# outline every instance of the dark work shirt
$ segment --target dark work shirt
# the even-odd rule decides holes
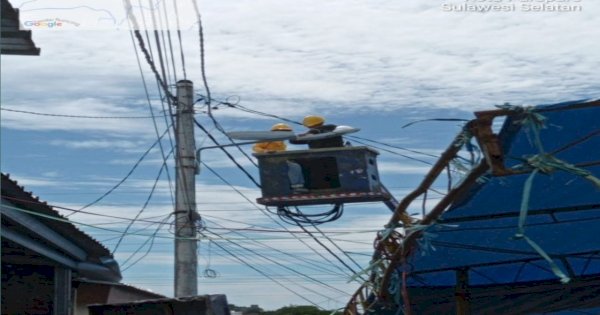
[[[290,140],[289,142],[293,144],[308,144],[310,149],[324,148],[337,147],[343,147],[344,143],[341,135],[327,138],[315,140]],[[329,124],[325,125],[314,127],[307,131],[305,134],[319,134],[323,133],[332,132],[338,125]]]

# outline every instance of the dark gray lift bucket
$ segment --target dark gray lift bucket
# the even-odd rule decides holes
[[[258,204],[270,206],[290,206],[351,203],[358,202],[387,201],[392,197],[381,183],[378,172],[376,158],[379,153],[371,148],[361,146],[359,147],[341,147],[305,150],[299,150],[269,153],[254,153],[259,162],[260,175],[262,188],[262,197],[257,199]],[[288,161],[298,164],[302,167],[302,172],[307,192],[297,193],[292,190],[288,172]]]

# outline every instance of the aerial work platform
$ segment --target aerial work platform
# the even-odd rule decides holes
[[[388,201],[391,197],[380,181],[376,159],[379,152],[367,147],[361,146],[357,147],[342,147],[263,153],[254,154],[259,162],[260,176],[262,188],[262,197],[257,199],[257,203],[269,206],[289,206],[350,203],[355,202]],[[297,175],[289,173],[300,170],[304,183],[302,189],[294,189],[290,178]]]

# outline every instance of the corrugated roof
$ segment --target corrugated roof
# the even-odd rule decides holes
[[[1,0],[1,20],[0,43],[0,54],[19,55],[40,55],[40,48],[36,47],[32,39],[32,35],[30,30],[21,30],[21,23],[19,19],[19,13],[18,9],[13,8],[11,4],[6,0]]]
[[[537,106],[531,113],[545,120],[545,128],[539,129],[539,141],[533,126],[523,123],[524,115],[508,116],[499,135],[507,167],[511,169],[540,154],[539,143],[543,146],[545,152],[579,169],[568,171],[558,169],[549,173],[540,172],[532,176],[532,169],[523,173],[506,176],[485,176],[485,180],[468,183],[470,190],[426,229],[421,244],[430,244],[434,247],[419,246],[412,254],[407,263],[409,267],[407,285],[414,311],[419,314],[442,314],[456,311],[455,288],[459,271],[468,273],[468,285],[471,289],[470,303],[473,313],[493,313],[507,311],[518,313],[555,312],[566,309],[588,308],[600,306],[600,282],[600,238],[596,235],[600,218],[600,190],[587,174],[600,178],[600,101],[580,101],[546,106]],[[559,274],[535,247],[533,241],[551,258],[556,267],[573,280],[567,286],[560,283]],[[522,203],[526,195],[529,199],[523,237],[517,236]],[[539,295],[534,288],[546,288]],[[532,189],[527,189],[530,180]]]
[[[146,289],[140,288],[130,284],[110,282],[104,281],[98,281],[86,279],[78,279],[77,282],[82,283],[100,285],[120,287],[125,289],[134,291],[139,292],[148,296],[149,299],[151,297],[157,299],[167,299],[167,297],[163,295]]]
[[[10,178],[8,174],[1,173],[1,186],[2,198],[7,200],[21,208],[25,209],[64,220],[69,220],[55,210],[45,202],[41,200],[30,192],[27,191],[14,180]],[[100,262],[99,257],[113,257],[109,250],[98,241],[79,229],[71,223],[49,219],[41,218],[37,218],[55,231],[79,246],[83,249],[90,255],[89,260],[95,262]]]
[[[355,293],[347,305],[345,314],[365,314],[370,312],[382,315],[392,315],[403,311],[416,314],[545,314],[600,313],[600,239],[596,234],[600,213],[600,100],[596,99],[530,107],[503,105],[498,110],[475,112],[477,119],[469,121],[416,189],[401,201],[386,230],[378,233],[370,280]],[[402,219],[403,211],[434,182],[462,147],[466,147],[473,158],[471,170],[414,226],[408,218]],[[499,135],[492,130],[493,120],[498,117],[506,117]],[[474,136],[481,147],[477,151],[469,139]],[[476,161],[477,152],[482,153],[483,159]],[[395,227],[413,225],[401,231]]]

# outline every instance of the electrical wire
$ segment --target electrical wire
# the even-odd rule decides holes
[[[271,216],[268,211],[265,210],[258,206],[240,191],[231,184],[223,177],[219,174],[213,169],[205,163],[201,162],[203,166],[216,176],[227,185],[233,189],[237,193],[245,199],[252,205],[253,205],[275,223],[279,226],[286,230],[290,230],[282,224]],[[295,235],[296,234],[290,233],[294,238],[301,242],[306,246],[314,253],[342,272],[348,272],[346,271],[316,250],[311,246],[300,238]]]
[[[97,226],[93,224],[75,221],[62,217],[40,213],[35,211],[29,210],[24,209],[7,205],[1,205],[3,207],[25,213],[44,218],[56,221],[68,223],[73,224],[118,234],[123,232],[120,230]],[[176,237],[168,235],[161,235],[145,234],[129,232],[127,235],[145,237],[149,237],[149,236],[157,238],[175,240],[194,240],[196,241],[204,239],[209,240],[214,240],[214,238],[210,238],[205,236],[199,237]],[[278,240],[291,240],[290,238],[274,237],[267,238],[263,237],[264,238],[254,238],[253,240],[267,240],[271,241]],[[230,240],[241,241],[249,241],[252,239],[246,238],[226,238]],[[294,236],[295,239],[301,239],[297,236]]]
[[[56,114],[36,112],[30,111],[18,110],[4,107],[0,107],[0,110],[5,111],[27,114],[42,116],[56,117],[71,118],[94,119],[152,119],[160,117],[165,117],[163,116],[153,116],[155,115],[147,116],[101,116],[79,115]]]
[[[292,289],[287,286],[273,277],[242,259],[230,251],[220,244],[214,242],[215,245],[225,252],[230,256],[234,258],[238,261],[267,278],[298,297],[320,309],[323,309],[319,305]]]
[[[156,18],[153,10],[151,10],[151,14],[154,32],[154,36],[162,77],[168,82],[168,78],[167,73],[169,69],[165,70],[166,66],[168,69],[168,59],[165,46],[165,58],[163,58],[163,52],[161,48],[161,43],[159,33],[157,29]],[[172,123],[175,127],[175,133],[178,134],[179,130],[179,126],[173,120],[174,114],[172,109],[174,101],[177,105],[178,111],[181,111],[183,107],[181,104],[177,104],[178,99],[167,97],[166,99]],[[185,172],[179,172],[182,179],[179,183],[183,184],[183,197],[187,204],[192,204],[193,197],[188,195],[188,190],[186,176]],[[164,34],[161,30],[161,35],[163,35],[163,42],[164,40]],[[187,214],[191,216],[192,212]],[[163,60],[167,57],[167,61]],[[150,5],[152,0],[149,0]],[[162,103],[163,107],[164,109],[164,103]],[[175,67],[174,63],[172,67]],[[160,12],[159,17],[160,19]]]
[[[167,108],[165,105],[165,98],[169,97],[163,97],[163,90],[159,81],[156,81],[157,89],[159,96],[163,113],[169,112],[170,126],[171,124],[173,131],[175,134],[177,126],[174,119],[174,114],[170,105],[170,101]],[[144,12],[142,8],[144,7],[141,4],[141,0],[138,0],[141,15],[144,28],[144,32],[149,48],[149,52],[151,60],[154,60],[154,57],[150,38]],[[169,132],[168,137],[171,148],[174,148],[174,143],[170,133]],[[165,125],[168,126],[169,124],[167,117],[165,114],[164,119]],[[145,58],[148,58],[147,54]],[[142,39],[139,40],[143,41]]]
[[[261,186],[255,178],[237,162],[237,161],[225,148],[221,147],[219,147],[227,156],[245,175],[259,188],[261,187]],[[195,119],[194,118],[194,123],[208,136],[215,145],[220,146],[220,144],[212,134],[205,128]]]
[[[168,219],[170,218],[172,214],[169,214],[158,226],[155,230],[153,234],[148,237],[147,240],[126,259],[124,261],[122,264],[124,267],[122,270],[123,272],[129,269],[135,265],[149,254],[153,248],[156,237],[163,225],[167,223]],[[145,246],[150,241],[150,245],[144,254],[137,259],[129,265],[125,267],[125,266],[141,249],[145,247]]]
[[[278,207],[278,214],[281,212],[287,213],[284,216],[300,227],[301,227],[304,232],[309,234],[313,239],[343,264],[355,273],[352,268],[348,266],[335,254],[315,237],[311,232],[304,228],[303,224],[310,224],[315,229],[332,244],[349,259],[360,269],[362,269],[361,265],[359,264],[350,256],[336,243],[318,228],[317,225],[323,223],[330,222],[337,219],[337,217],[329,217],[328,213],[324,218],[322,214],[305,214],[295,206],[296,210],[291,216],[291,212],[284,207]],[[333,209],[329,212],[335,213],[336,216],[341,216],[342,212],[336,210],[339,209],[343,209],[343,205],[335,205]],[[320,217],[322,221],[313,219],[314,216]]]
[[[134,37],[133,32],[130,32],[130,36],[135,53],[137,63],[144,89],[149,110],[152,116],[154,117],[154,113],[149,93],[144,74],[142,68],[141,63],[137,49],[135,45],[135,41]],[[174,207],[175,203],[172,181],[169,169],[167,169],[166,172],[169,188],[171,201]],[[159,147],[161,152],[161,156],[164,163],[168,160],[163,146],[162,141],[159,141]],[[156,119],[152,120],[155,133],[157,138],[161,137],[160,136],[158,125]],[[169,138],[171,146],[171,151],[173,151],[174,147],[169,133]],[[166,123],[166,116],[165,121]]]
[[[68,211],[85,214],[97,216],[107,218],[117,219],[125,221],[130,221],[134,219],[129,218],[111,215],[106,214],[102,214],[70,208],[56,205],[52,205],[47,203],[37,201],[35,202],[27,200],[12,197],[6,195],[2,195],[2,199],[3,198],[16,201],[24,203],[35,204]],[[158,221],[154,221],[148,220],[154,217],[147,217],[145,218],[136,220],[139,222],[158,223]],[[67,217],[67,215],[64,216]]]
[[[207,98],[206,99],[206,103],[208,106],[208,110],[210,116],[211,113],[211,108],[210,104],[211,100],[211,93],[208,84],[206,75],[204,43],[204,37],[201,16],[198,6],[195,0],[191,0],[196,14],[198,27],[199,39],[200,58],[201,66],[201,74]]]
[[[168,168],[165,160],[158,173],[151,189],[147,198],[142,207],[138,212],[134,218],[127,226],[123,233],[119,239],[112,252],[114,254],[117,250],[122,241],[127,233],[131,227],[142,214],[148,205],[154,193],[163,171]],[[170,151],[167,157],[171,155],[174,151]]]
[[[183,50],[181,31],[177,1],[173,1],[173,4],[175,13],[177,32],[178,39],[180,50],[180,55],[182,68],[184,79],[185,80],[187,80],[187,74],[185,65],[184,48]]]
[[[80,208],[79,211],[83,210],[96,204],[109,195],[129,178],[144,159],[158,143],[159,143],[166,133],[170,130],[168,128],[150,147],[150,148],[146,150],[125,176],[115,185],[98,198]],[[74,212],[66,216],[68,217],[78,212]]]
[[[242,245],[236,243],[230,240],[223,240],[228,243],[238,247],[253,254],[266,260],[276,265],[300,276],[324,287],[344,294],[349,294],[343,291],[313,277],[303,273],[297,270],[268,257]],[[210,233],[218,237],[221,236],[215,233],[211,232]]]
[[[364,142],[361,141],[356,139],[353,139],[353,141],[365,145],[370,146],[383,151],[408,159],[412,160],[432,166],[434,164],[431,162],[427,161],[417,158],[416,158],[403,154],[387,149],[373,145],[369,145]]]
[[[466,122],[470,121],[468,119],[452,118],[434,118],[430,119],[424,119],[410,122],[402,126],[401,127],[401,128],[405,128],[418,123],[433,121],[453,122]]]
[[[250,109],[236,103],[226,102],[220,102],[218,103],[228,107],[240,110],[246,112],[266,117],[274,118],[291,123],[298,125],[302,125],[302,123],[298,121],[292,120],[288,118],[255,110]],[[383,145],[389,147],[413,153],[426,156],[435,158],[439,158],[439,156],[424,152],[412,149],[410,149],[390,144],[375,140],[365,138],[357,136],[349,135],[347,137],[362,144],[367,144],[356,140],[362,140]],[[417,161],[430,165],[432,165],[432,163],[392,151],[388,150],[384,150],[384,151]]]
[[[360,269],[358,270],[362,269],[362,266],[355,261],[352,257],[345,253],[345,251],[318,227],[315,223],[311,222],[312,227],[316,230],[332,244],[341,252],[351,261]],[[303,214],[299,209],[298,210],[298,214]]]
[[[141,228],[137,229],[134,233],[137,233],[142,232],[146,230],[152,226],[160,223],[162,220],[161,221],[153,222],[147,224]],[[100,240],[100,242],[106,245],[108,245],[107,243],[114,240],[121,238],[121,235],[117,236],[115,236],[108,238]],[[160,216],[155,216],[147,217],[143,218],[146,219],[151,218],[152,219],[164,217],[164,215],[158,215]],[[142,220],[138,219],[137,221],[138,223],[143,222]],[[123,245],[133,245],[130,243],[126,244]],[[100,225],[102,224],[96,223],[94,224],[96,225]],[[109,223],[114,225],[114,222]],[[128,220],[124,222],[131,221],[132,220]],[[98,233],[95,235],[99,235]]]
[[[341,263],[344,266],[354,275],[358,275],[358,272],[357,272],[337,255],[323,243],[302,225],[298,223],[297,225],[306,233],[311,237],[322,247]],[[363,279],[362,276],[358,276],[364,281],[367,279]]]
[[[260,116],[273,118],[284,121],[290,123],[302,126],[302,123],[298,121],[287,118],[280,116],[263,112],[251,109],[248,108],[237,103],[233,103],[226,101],[224,102],[217,102],[220,104],[232,108]]]
[[[231,144],[234,144],[237,149],[256,167],[258,167],[258,165],[239,145],[235,145],[236,143],[233,138],[232,139],[229,135],[224,129],[221,124],[217,121],[213,114],[209,110],[208,115],[216,129],[221,133],[228,139]],[[207,104],[209,108],[210,108],[210,104]]]
[[[224,129],[216,119],[212,112],[211,99],[212,101],[211,92],[208,83],[206,72],[205,54],[204,41],[204,35],[202,22],[201,15],[195,0],[192,0],[197,19],[199,38],[200,59],[201,63],[201,74],[204,87],[206,94],[205,100],[205,104],[207,107],[207,113],[209,117],[212,121],[215,127],[224,135],[225,135],[232,144],[235,144],[235,141],[226,133]],[[239,146],[235,147],[256,167],[258,167],[257,163]]]
[[[41,202],[36,202],[12,197],[6,195],[2,195],[2,198],[22,203],[36,204],[58,209],[70,211],[90,215],[114,219],[125,222],[130,222],[134,221],[153,224],[161,223],[161,221],[157,221],[149,220],[162,216],[155,216],[139,218],[136,219],[118,216],[97,213],[86,211],[82,211],[75,209],[53,205]],[[224,227],[218,228],[210,228],[217,230],[223,230],[231,232],[239,231],[243,231],[267,233],[277,233],[300,234],[304,234],[301,231],[279,230],[258,226],[258,229],[250,228],[228,228]],[[376,232],[376,230],[344,230],[340,231],[327,231],[328,234],[343,235],[355,234],[372,233]],[[217,219],[235,223],[244,223],[244,222],[218,217],[208,215],[204,215],[205,217]],[[121,222],[108,222],[104,223],[93,223],[99,225],[119,224]],[[117,239],[120,236],[117,236],[107,240]]]
[[[379,141],[366,138],[353,135],[349,135],[348,138],[355,139],[363,140],[393,148],[413,153],[430,157],[438,159],[440,156],[416,150],[394,145]]]
[[[155,40],[155,44],[157,48],[158,59],[162,76],[165,81],[165,87],[168,91],[168,77],[165,68],[165,62],[163,56],[163,52],[161,48],[161,44],[158,29],[157,31],[156,17],[152,8],[150,15],[152,19]],[[171,105],[170,101],[175,101],[175,97],[171,98],[167,98],[168,105]],[[152,6],[152,0],[147,0]]]
[[[139,25],[135,16],[132,10],[132,6],[130,0],[124,0],[125,9],[128,17],[131,22],[133,29],[134,34],[138,41],[139,48],[140,48],[144,55],[146,60],[155,76],[156,79],[160,86],[163,90],[168,99],[176,99],[173,95],[169,90],[167,85],[163,79],[158,72],[154,63],[145,45],[141,34],[139,30]]]
[[[167,33],[167,37],[169,45],[169,51],[170,51],[173,74],[174,81],[177,82],[176,67],[175,59],[175,55],[173,51],[173,47],[172,43],[170,26],[169,17],[167,10],[166,1],[163,1],[163,9],[166,27]],[[159,17],[160,19],[160,15],[159,13]],[[163,41],[164,43],[164,39],[163,37]],[[162,18],[161,21],[162,23]]]
[[[212,227],[211,228],[207,227],[207,230],[213,229],[231,231],[246,231],[250,232],[283,233],[295,233],[300,234],[304,233],[301,231],[279,230],[253,224],[249,227],[241,228],[232,228],[222,227],[218,228]],[[371,233],[375,233],[380,230],[373,229],[371,230],[352,230],[330,231],[326,231],[327,234],[341,235],[354,234]],[[247,223],[235,220],[207,215],[203,215],[206,217],[225,221],[230,222],[242,224],[247,224]],[[252,228],[257,227],[259,228]]]
[[[295,211],[290,209],[290,207],[278,206],[276,212],[271,211],[267,206],[266,208],[270,213],[278,215],[282,221],[293,225],[300,224],[320,225],[321,224],[332,222],[338,219],[343,215],[344,209],[344,204],[335,204],[331,210],[324,212],[313,214],[303,214],[298,207],[294,207]]]
[[[293,259],[292,263],[297,263],[299,260],[308,264],[303,266],[311,269],[315,269],[320,271],[324,271],[328,273],[334,274],[338,276],[345,276],[345,275],[324,267],[322,266],[320,261],[315,260],[306,258],[292,254],[287,251],[284,251],[255,240],[250,240],[255,244],[264,248],[272,250],[278,253],[289,257]],[[233,232],[237,235],[244,236],[238,232]]]

